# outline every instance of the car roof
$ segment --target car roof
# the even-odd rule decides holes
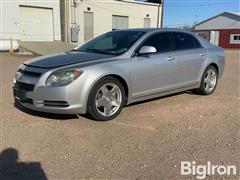
[[[147,32],[145,33],[152,32],[181,32],[192,33],[192,32],[176,28],[131,28],[129,29],[114,30],[117,31],[132,31]]]

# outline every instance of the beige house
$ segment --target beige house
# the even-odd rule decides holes
[[[150,3],[142,2],[131,0],[60,0],[61,16],[61,23],[62,41],[76,43],[80,44],[86,41],[103,33],[114,30],[118,29],[135,28],[142,28],[157,27],[158,24],[161,25],[161,19],[162,9],[161,5]]]

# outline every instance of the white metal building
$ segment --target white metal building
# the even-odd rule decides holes
[[[157,24],[161,25],[161,19],[162,9],[161,5],[152,3],[142,2],[131,0],[61,0],[61,20],[62,40],[68,42],[74,42],[80,44],[88,40],[101,34],[109,31],[118,29],[135,28],[142,28],[157,27]]]
[[[2,45],[6,43],[11,37],[13,40],[32,41],[50,41],[61,40],[60,15],[60,5],[59,0],[27,0],[0,0],[0,9],[1,13],[0,20],[1,25],[0,26],[0,41]]]

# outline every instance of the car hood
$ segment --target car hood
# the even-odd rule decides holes
[[[24,65],[32,67],[47,68],[52,68],[64,66],[74,64],[80,63],[93,61],[97,61],[110,58],[115,57],[114,55],[101,54],[97,53],[77,52],[64,52],[66,53],[62,53],[48,56],[44,56],[36,58],[33,59],[25,62]]]

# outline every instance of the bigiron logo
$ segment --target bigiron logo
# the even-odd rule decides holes
[[[236,166],[232,165],[214,165],[209,161],[204,165],[197,165],[195,161],[190,162],[188,161],[182,161],[181,164],[181,175],[192,175],[196,176],[197,179],[205,179],[207,175],[208,176],[221,175],[234,176],[237,174],[237,170]]]

